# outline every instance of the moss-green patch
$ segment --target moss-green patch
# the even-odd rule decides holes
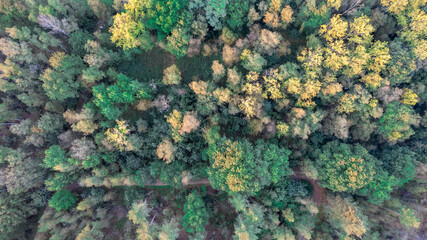
[[[159,47],[157,47],[147,52],[143,52],[137,55],[130,61],[125,61],[117,67],[118,71],[130,77],[142,81],[149,81],[152,79],[158,80],[163,78],[163,70],[173,64],[176,64],[182,75],[184,84],[187,84],[192,81],[193,76],[197,76],[204,80],[208,80],[210,78],[211,72],[212,61],[221,59],[219,54],[205,57],[201,54],[193,57],[188,57],[186,56],[176,60],[174,56]]]
[[[122,61],[124,62],[117,67],[118,71],[128,76],[141,81],[149,81],[152,79],[161,79],[163,76],[163,70],[167,67],[173,64],[175,57],[169,53],[158,47],[157,47],[147,52],[142,52],[141,54],[137,55],[130,61]]]
[[[121,231],[123,228],[127,220],[126,218],[121,218],[120,220],[115,223],[114,228],[119,231]]]
[[[186,56],[179,59],[175,63],[179,69],[183,78],[183,83],[191,83],[193,76],[197,76],[203,80],[208,80],[210,77],[212,72],[211,68],[213,60],[220,60],[220,55],[214,55],[205,57],[201,54],[190,58]]]

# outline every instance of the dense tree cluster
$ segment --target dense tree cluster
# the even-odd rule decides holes
[[[78,0],[1,0],[0,5],[0,239],[261,239],[425,239],[426,220],[425,197],[426,193],[427,85],[427,0]]]

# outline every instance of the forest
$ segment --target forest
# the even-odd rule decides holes
[[[426,240],[427,234],[427,0],[0,0],[0,240],[343,240]]]

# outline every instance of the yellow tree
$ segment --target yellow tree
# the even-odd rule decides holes
[[[167,121],[170,125],[170,128],[172,133],[172,137],[175,142],[179,142],[182,141],[182,137],[180,133],[179,132],[182,127],[182,114],[181,112],[177,110],[173,110],[173,112],[168,116],[166,116]]]
[[[129,135],[130,131],[128,127],[128,125],[125,120],[119,121],[121,120],[116,120],[117,126],[113,128],[109,128],[105,133],[106,137],[107,135],[107,140],[115,146],[121,151],[131,151],[134,149],[133,148],[132,144],[128,141],[127,136]]]
[[[360,240],[367,231],[366,224],[364,220],[365,216],[362,215],[360,211],[355,204],[346,198],[342,198],[339,196],[334,197],[328,197],[328,205],[326,208],[326,212],[328,216],[328,220],[334,229],[338,230],[337,233],[340,234],[340,237],[345,237],[342,239],[352,239],[351,236],[355,236]]]

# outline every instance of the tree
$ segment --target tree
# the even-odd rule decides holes
[[[279,45],[283,38],[278,32],[272,32],[266,29],[262,29],[261,34],[259,40],[259,52],[262,53],[266,54],[271,56],[272,55],[276,52]]]
[[[169,116],[166,117],[166,121],[170,124],[170,128],[172,135],[172,137],[175,142],[179,142],[182,141],[182,137],[180,133],[180,129],[182,128],[182,114],[181,112],[177,110],[173,110],[173,112],[171,112]]]
[[[72,142],[72,145],[70,149],[70,157],[74,158],[78,160],[82,161],[86,160],[89,156],[93,155],[96,151],[96,147],[92,140],[87,139],[83,138],[81,139],[77,139]]]
[[[76,198],[70,191],[66,190],[62,190],[55,192],[55,193],[49,201],[49,206],[53,208],[57,211],[62,211],[70,209],[76,204]]]
[[[69,159],[67,158],[65,150],[63,150],[60,146],[56,145],[51,145],[45,152],[45,157],[43,160],[43,166],[47,168],[56,169],[60,169],[69,164]]]
[[[400,187],[409,181],[414,179],[416,168],[416,154],[407,147],[394,147],[392,148],[387,148],[382,151],[381,152],[379,159],[383,164],[384,169],[389,173],[389,175],[394,177],[394,184]]]
[[[116,146],[120,151],[124,151],[124,150],[128,151],[132,151],[134,149],[131,143],[128,139],[128,136],[130,132],[129,127],[126,121],[121,121],[117,120],[116,122],[117,126],[113,128],[109,128],[105,133],[106,137],[108,141]]]
[[[258,234],[262,233],[262,225],[265,223],[266,219],[264,215],[265,210],[262,205],[256,204],[249,204],[244,207],[240,214],[237,216],[236,221],[234,225],[235,231],[234,239],[258,239]]]
[[[148,84],[142,83],[138,81],[132,79],[122,74],[118,74],[116,83],[107,87],[104,83],[102,83],[92,88],[92,90],[94,97],[93,101],[97,107],[101,108],[101,113],[110,120],[115,120],[119,118],[123,110],[117,107],[118,104],[133,104],[137,101],[144,99],[152,99],[152,91]]]
[[[417,218],[413,209],[405,208],[401,208],[401,211],[399,219],[400,219],[400,223],[407,228],[419,228],[420,224],[420,222],[418,218]]]
[[[203,200],[200,194],[194,189],[186,198],[186,202],[183,210],[185,214],[182,219],[182,223],[183,227],[186,232],[190,233],[205,232],[204,226],[207,224],[209,216],[207,211]]]
[[[43,87],[45,91],[47,96],[51,99],[56,100],[63,101],[69,98],[74,98],[78,96],[78,91],[80,84],[76,79],[77,75],[79,75],[83,69],[83,62],[81,58],[77,56],[73,55],[69,56],[61,52],[56,52],[49,60],[52,68],[46,69],[40,78],[43,83]]]
[[[342,198],[337,196],[335,197],[330,197],[328,200],[328,207],[326,208],[326,212],[328,216],[328,220],[334,229],[340,230],[335,232],[341,237],[347,238],[353,235],[361,238],[367,231],[367,227],[366,218],[359,209],[352,201],[347,198]]]
[[[229,27],[235,30],[239,30],[244,26],[247,21],[247,17],[249,10],[249,1],[241,0],[234,0],[236,1],[231,1],[227,4],[226,8],[227,16],[227,23]]]
[[[42,184],[45,177],[46,177],[46,173],[43,168],[40,167],[40,159],[27,158],[22,162],[12,167],[6,168],[0,173],[1,181],[0,185],[6,186],[7,190],[10,194],[15,194],[24,193],[34,188],[38,187]]]
[[[72,22],[70,22],[65,18],[61,20],[49,14],[45,15],[46,14],[40,14],[37,18],[37,20],[40,26],[46,29],[49,29],[51,34],[56,34],[58,33],[63,34],[67,36],[72,32],[78,28],[76,23]]]
[[[32,123],[31,119],[26,119],[17,124],[10,126],[10,131],[15,134],[19,136],[22,136],[29,135],[31,131],[31,127]]]
[[[225,76],[226,71],[223,65],[217,60],[215,60],[214,62],[213,60],[212,68],[214,81],[218,81],[223,77]]]
[[[220,30],[222,27],[222,18],[226,17],[226,8],[229,2],[228,0],[208,0],[205,7],[206,13],[206,17],[209,24],[216,30]]]
[[[187,111],[184,115],[183,119],[182,120],[182,125],[180,131],[179,129],[179,134],[189,133],[197,129],[200,125],[200,119],[199,121],[195,112],[189,112]]]
[[[387,141],[391,142],[402,141],[407,139],[414,134],[414,130],[410,126],[417,126],[419,122],[418,120],[418,116],[411,107],[409,107],[398,102],[394,101],[386,106],[385,112],[379,120],[378,127],[378,131],[380,135],[384,137]]]
[[[23,149],[16,149],[0,146],[0,163],[6,163],[10,166],[14,166],[21,163],[23,160],[25,158],[29,155],[22,150]]]
[[[181,73],[178,68],[174,63],[173,65],[172,65],[164,70],[163,72],[164,74],[163,79],[163,83],[167,85],[172,85],[179,84],[182,78],[181,75]]]
[[[242,193],[250,195],[254,195],[264,187],[277,182],[283,177],[290,174],[288,163],[288,158],[290,151],[284,148],[280,148],[273,144],[268,144],[262,141],[258,141],[254,147],[247,140],[239,141],[233,141],[223,138],[214,144],[210,145],[207,152],[211,165],[208,171],[209,175],[209,179],[213,187],[227,192],[231,194]]]
[[[18,231],[22,232],[22,228],[27,222],[27,218],[37,213],[36,209],[34,207],[27,203],[28,198],[28,194],[14,195],[10,195],[6,192],[0,193],[0,239],[4,240],[11,239],[15,237],[14,233]]]
[[[102,221],[89,222],[83,230],[76,236],[76,240],[92,240],[101,239],[104,237],[104,233],[102,231],[103,226]]]
[[[242,66],[248,70],[251,71],[257,72],[261,72],[263,68],[267,63],[267,62],[259,53],[255,52],[254,53],[250,50],[249,49],[245,49],[242,53],[240,58],[242,61]]]
[[[371,155],[368,152],[365,148],[358,144],[350,145],[342,143],[338,141],[332,141],[322,146],[322,148],[315,151],[313,155],[313,159],[317,165],[319,173],[319,177],[323,186],[328,188],[333,191],[342,192],[346,191],[351,192],[362,188],[371,182],[375,173],[375,165],[377,160]]]
[[[144,202],[140,201],[136,201],[132,204],[132,208],[131,209],[128,213],[128,217],[134,224],[138,225],[138,228],[136,232],[139,239],[145,239],[149,240],[154,239],[152,234],[151,233],[150,227],[149,223],[147,219],[150,213],[151,209],[151,207],[150,209],[146,200]]]
[[[178,238],[180,229],[179,230],[178,220],[177,222],[174,218],[169,221],[170,222],[165,221],[162,225],[158,236],[159,240],[174,240]]]
[[[147,50],[153,48],[153,41],[148,31],[149,30],[158,30],[159,39],[161,40],[172,32],[172,35],[179,38],[181,34],[176,31],[180,21],[185,21],[186,19],[185,13],[187,5],[187,1],[167,0],[155,1],[151,1],[132,0],[124,5],[125,11],[114,16],[114,23],[110,30],[112,34],[111,40],[119,46],[124,48],[125,50],[137,47]]]
[[[155,10],[149,9],[147,14],[149,18],[147,24],[150,28],[155,29],[161,30],[164,35],[169,34],[180,18],[180,14],[187,5],[187,1],[166,0],[157,1],[152,3]]]
[[[165,47],[165,49],[174,55],[178,58],[180,58],[186,55],[187,53],[190,41],[190,37],[187,29],[186,26],[178,26],[172,30],[171,34],[167,38],[167,43]]]
[[[37,126],[41,131],[42,133],[49,134],[56,134],[62,131],[64,125],[64,121],[63,117],[57,114],[53,114],[47,112],[41,116],[37,122]]]
[[[158,146],[156,151],[157,153],[158,158],[166,161],[167,164],[171,163],[173,161],[174,157],[174,152],[177,150],[169,139],[163,139],[161,143]]]

